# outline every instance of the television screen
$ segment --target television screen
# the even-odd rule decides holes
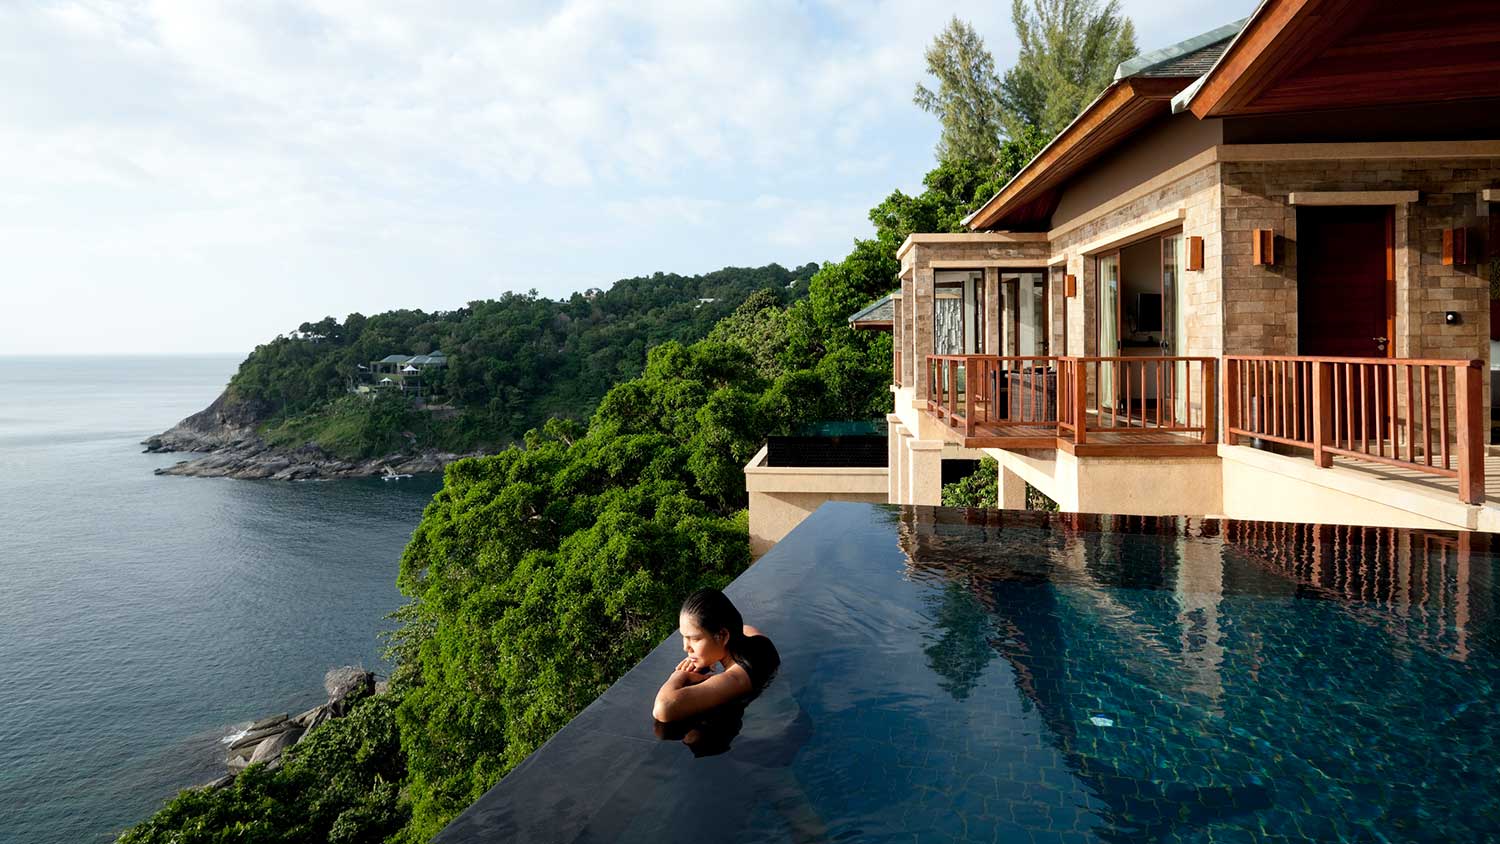
[[[1139,293],[1137,297],[1136,315],[1137,319],[1136,330],[1142,332],[1156,332],[1162,330],[1162,299],[1160,293]]]

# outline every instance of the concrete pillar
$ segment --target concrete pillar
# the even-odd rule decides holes
[[[1010,510],[1020,510],[1026,508],[1026,483],[1021,476],[1001,465],[998,470],[999,508]]]
[[[941,505],[941,457],[944,444],[942,440],[923,440],[911,439],[909,443],[910,462],[908,484],[909,503],[920,505]]]
[[[888,423],[888,503],[901,503],[902,476],[901,467],[903,463],[903,438],[905,434],[905,426],[901,424],[899,417],[894,414],[888,414],[886,418]]]

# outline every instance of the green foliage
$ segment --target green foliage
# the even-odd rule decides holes
[[[123,833],[118,840],[122,844],[296,844],[327,841],[331,844],[355,844],[384,841],[405,826],[409,816],[399,797],[406,766],[397,729],[395,702],[388,695],[358,700],[345,717],[323,723],[284,754],[282,767],[272,770],[262,763],[251,766],[220,791],[185,790],[149,819]]]
[[[442,440],[459,439],[447,434],[444,424],[429,412],[414,409],[411,403],[394,391],[383,391],[370,396],[344,395],[330,401],[307,413],[284,418],[262,427],[261,435],[270,445],[291,449],[313,443],[338,456],[348,458],[367,458],[407,451]]]
[[[999,467],[997,461],[989,457],[983,457],[979,466],[971,475],[942,487],[941,498],[943,506],[982,508],[999,508]],[[1025,488],[1025,509],[1054,512],[1059,510],[1057,503],[1028,483]]]
[[[453,464],[402,558],[399,585],[412,599],[394,649],[403,661],[397,680],[405,695],[399,714],[409,765],[414,819],[409,840],[425,840],[597,696],[674,628],[676,605],[694,587],[726,584],[749,563],[741,476],[729,489],[722,465],[737,471],[757,445],[752,393],[761,383],[746,355],[733,348],[704,342],[688,348],[671,342],[653,350],[643,377],[611,389],[587,431],[558,420],[527,436],[525,446]]]
[[[998,92],[1003,110],[1002,125],[1013,136],[1030,127],[1049,139],[1056,135],[1111,83],[1117,66],[1137,53],[1133,23],[1120,12],[1118,0],[1108,0],[1101,6],[1098,0],[1012,0],[1012,19],[1021,48],[1017,64],[1006,72]]]
[[[920,108],[939,117],[942,129],[936,155],[940,161],[963,161],[989,164],[997,160],[1002,132],[1002,107],[999,94],[1000,84],[993,58],[972,26],[955,16],[927,49],[925,55],[927,72],[938,80],[938,90],[934,91],[920,83],[916,86],[914,101]]]
[[[754,293],[778,307],[805,297],[815,264],[789,270],[774,264],[759,268],[730,268],[694,277],[662,273],[619,281],[603,292],[578,293],[563,302],[515,292],[447,312],[393,311],[368,317],[355,313],[341,323],[332,317],[301,325],[295,335],[279,337],[254,349],[230,382],[234,398],[257,406],[269,417],[261,433],[279,445],[297,446],[312,441],[342,456],[374,456],[413,446],[459,451],[490,450],[518,440],[524,432],[555,416],[586,420],[610,385],[640,374],[648,348],[672,340],[694,342]],[[392,354],[421,354],[440,349],[448,355],[449,366],[423,372],[424,389],[455,408],[434,418],[380,405],[363,409],[341,400],[358,380],[358,367]]]
[[[943,486],[941,492],[941,499],[943,506],[957,507],[988,508],[999,508],[998,479],[999,466],[994,458],[984,456],[975,472],[960,480]]]

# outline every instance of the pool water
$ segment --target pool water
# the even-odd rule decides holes
[[[759,698],[728,718],[728,735],[695,744],[657,738],[649,714],[652,694],[680,657],[680,641],[669,639],[444,831],[439,841],[995,841],[999,842],[1478,841],[1500,837],[1500,637],[1493,555],[1485,535],[1194,519],[1121,517],[830,504],[818,510],[727,590],[750,622],[770,634],[783,657],[782,671]]]

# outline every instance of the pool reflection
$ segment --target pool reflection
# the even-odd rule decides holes
[[[1487,536],[1438,532],[1188,519],[1034,514],[916,508],[900,511],[900,541],[912,580],[935,583],[933,625],[942,640],[975,641],[973,613],[955,612],[957,588],[989,616],[988,644],[1013,668],[1015,688],[1035,707],[1070,771],[1100,802],[1094,833],[1113,840],[1192,840],[1235,833],[1354,839],[1450,840],[1432,828],[1435,815],[1447,814],[1458,839],[1495,831],[1500,803],[1471,777],[1491,764],[1498,710],[1490,693],[1495,674],[1493,582]],[[933,660],[940,686],[962,698],[970,686],[955,683],[953,662]],[[1467,662],[1483,640],[1483,670],[1469,674],[1442,669],[1441,660]]]

